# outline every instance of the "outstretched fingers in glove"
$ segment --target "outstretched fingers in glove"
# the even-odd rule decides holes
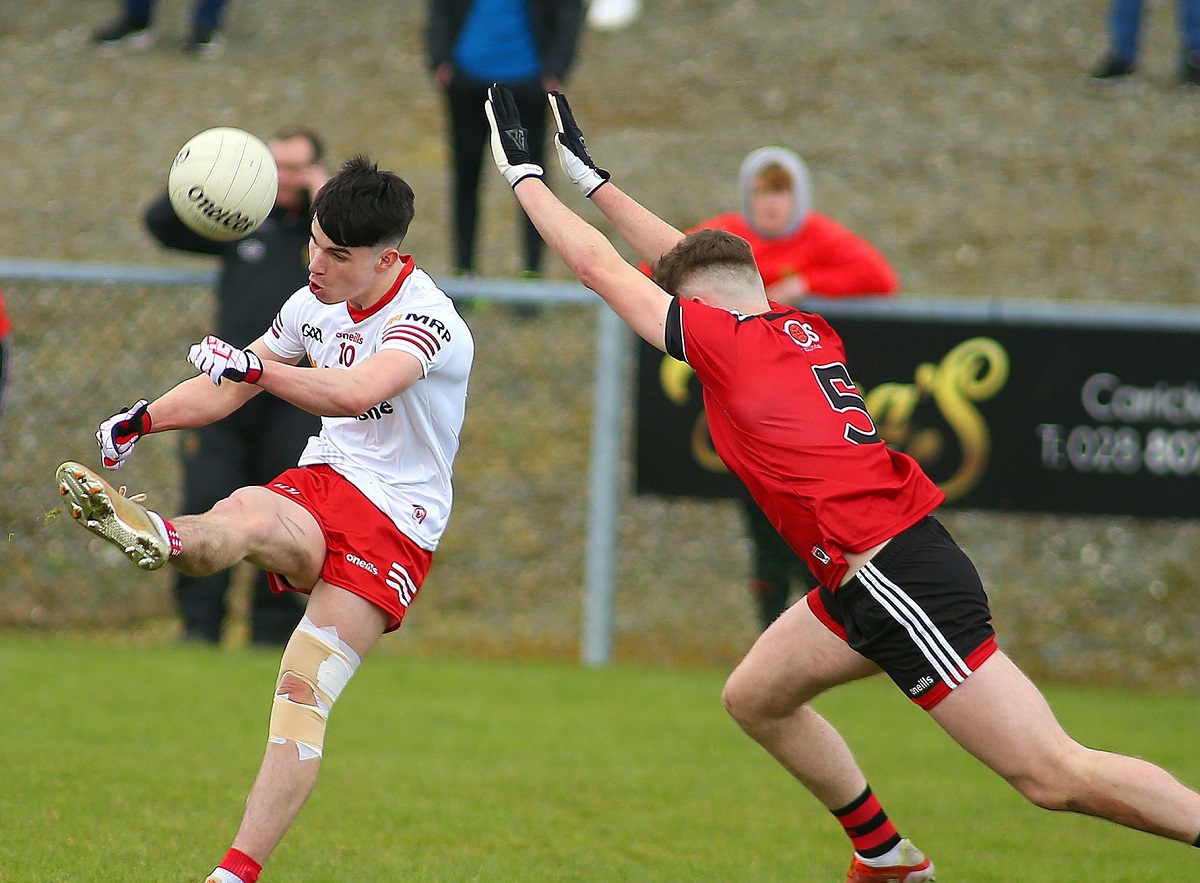
[[[96,435],[97,441],[101,451],[103,467],[111,469],[120,468],[126,459],[130,456],[137,441],[150,431],[151,422],[147,400],[143,399],[129,407],[115,414],[101,423]]]
[[[588,149],[582,132],[575,120],[565,95],[557,91],[548,92],[548,98],[558,131],[555,137],[555,146],[562,169],[585,197],[590,197],[605,183],[610,179],[610,173],[596,165]]]
[[[510,91],[502,83],[496,83],[488,88],[485,110],[491,130],[491,152],[498,169],[512,187],[528,177],[544,178],[544,169],[533,161],[530,156],[528,132],[522,125],[515,101]]]
[[[215,336],[209,335],[189,349],[188,361],[200,371],[208,376],[216,386],[224,379],[238,382],[257,383],[263,372],[263,364],[258,355],[249,349],[244,350],[237,348]]]

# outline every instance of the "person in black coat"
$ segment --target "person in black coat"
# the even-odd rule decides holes
[[[217,291],[216,335],[236,346],[245,346],[266,332],[286,298],[308,283],[307,254],[312,196],[326,180],[323,142],[317,134],[300,126],[279,131],[268,143],[280,174],[276,203],[265,222],[248,236],[233,242],[215,242],[189,229],[176,215],[165,192],[148,207],[143,218],[147,230],[166,248],[220,257]],[[181,450],[184,484],[184,514],[202,513],[243,485],[265,483],[294,465],[309,437],[319,432],[321,420],[272,395],[261,395],[218,423],[182,434]],[[230,570],[199,578],[178,573],[173,591],[183,626],[183,641],[219,643],[227,613]],[[302,616],[301,595],[271,593],[265,572],[255,572],[250,617],[250,642],[265,645],[284,645]]]

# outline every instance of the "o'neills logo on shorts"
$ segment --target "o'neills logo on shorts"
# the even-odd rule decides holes
[[[373,564],[352,553],[348,553],[344,556],[348,562],[367,571],[373,575],[378,576],[379,572],[378,568]]]
[[[936,681],[931,676],[925,675],[920,678],[916,684],[908,691],[911,696],[917,696],[935,685]]]
[[[205,218],[233,232],[241,234],[250,232],[254,226],[254,221],[239,211],[226,209],[220,206],[204,193],[202,185],[196,185],[187,190],[187,197]]]

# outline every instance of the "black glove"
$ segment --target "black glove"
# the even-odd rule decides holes
[[[576,123],[565,95],[555,90],[547,95],[556,123],[558,133],[555,137],[555,146],[562,169],[584,196],[589,197],[610,179],[610,172],[597,167],[586,145],[582,131]]]
[[[491,151],[496,165],[511,186],[515,187],[521,180],[530,177],[543,178],[544,168],[532,162],[528,147],[528,132],[521,124],[520,116],[511,92],[502,83],[496,83],[488,88],[488,96],[485,102],[485,110],[491,129]]]

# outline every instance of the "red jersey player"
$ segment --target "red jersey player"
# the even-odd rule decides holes
[[[1147,761],[1085,748],[1065,734],[1038,690],[996,646],[986,595],[972,563],[931,513],[942,496],[908,457],[886,449],[851,381],[840,339],[821,318],[769,302],[747,241],[725,231],[705,230],[685,236],[624,194],[595,166],[563,95],[548,96],[558,124],[556,146],[564,171],[644,260],[656,266],[652,281],[624,260],[602,234],[558,201],[525,150],[526,138],[510,95],[497,83],[486,102],[494,161],[544,238],[582,283],[596,292],[647,342],[691,364],[704,387],[705,408],[716,449],[792,546],[815,570],[823,584],[783,614],[762,634],[727,682],[722,700],[731,715],[838,819],[855,847],[847,880],[910,883],[933,880],[933,864],[889,821],[842,738],[808,703],[830,688],[883,670],[955,740],[1041,807],[1093,815],[1173,839],[1200,846],[1200,795]]]
[[[838,298],[868,295],[892,295],[899,289],[898,277],[886,258],[870,242],[813,208],[811,177],[803,160],[794,152],[776,145],[757,148],[746,156],[739,171],[740,208],[708,219],[687,230],[716,229],[729,231],[748,241],[770,302],[797,306],[809,295]],[[753,500],[743,496],[740,501],[747,524],[752,562],[751,591],[756,601],[761,625],[764,629],[789,607],[794,584],[805,592],[817,585],[817,580]],[[651,267],[643,265],[642,270],[651,275]]]

